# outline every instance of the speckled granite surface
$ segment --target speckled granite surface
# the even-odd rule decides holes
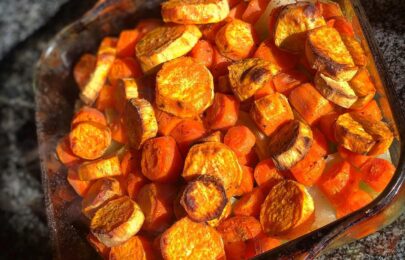
[[[47,41],[59,30],[82,14],[95,1],[69,0],[0,0],[0,166],[0,259],[50,259],[49,242],[43,203],[36,143],[34,116],[34,105],[32,89],[32,79],[33,67]],[[404,108],[405,102],[405,0],[361,0],[374,30],[377,41],[386,61]],[[329,253],[319,259],[405,259],[405,213],[398,220],[378,233]]]

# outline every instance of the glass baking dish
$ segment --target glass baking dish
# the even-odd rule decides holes
[[[134,25],[139,19],[159,16],[159,5],[161,1],[155,0],[104,0],[99,2],[80,19],[57,34],[44,51],[37,65],[34,84],[36,104],[36,120],[43,185],[45,196],[46,208],[54,258],[59,259],[93,259],[99,257],[86,241],[88,223],[81,215],[79,198],[72,190],[66,180],[66,168],[56,159],[55,148],[58,140],[69,131],[69,126],[78,94],[72,75],[72,66],[82,53],[94,51],[103,37],[118,34],[121,30]],[[386,189],[369,205],[329,224],[256,257],[256,259],[265,259],[299,257],[310,259],[326,251],[370,234],[391,223],[404,210],[405,196],[405,141],[405,120],[391,80],[388,75],[382,56],[372,36],[372,31],[362,8],[358,0],[337,0],[348,19],[352,21],[355,30],[371,62],[368,68],[375,81],[377,90],[377,100],[382,110],[385,120],[394,131],[396,137],[389,151],[392,162],[398,169]]]

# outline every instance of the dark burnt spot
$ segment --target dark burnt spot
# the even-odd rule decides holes
[[[251,69],[250,75],[251,79],[254,83],[258,83],[264,80],[264,78],[269,72],[266,68],[260,67],[255,67]]]
[[[183,108],[183,105],[181,101],[177,101],[176,104],[179,108]]]
[[[316,9],[315,5],[311,4],[309,4],[305,7],[304,11],[304,15],[307,17],[311,17],[309,18],[315,17],[317,13],[317,9]]]

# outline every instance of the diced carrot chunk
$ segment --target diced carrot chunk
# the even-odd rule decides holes
[[[70,147],[69,136],[66,136],[60,140],[57,145],[56,149],[56,153],[60,162],[69,167],[71,167],[80,164],[82,161],[82,159],[74,154],[71,149]]]
[[[155,109],[155,114],[158,125],[158,133],[167,137],[170,133],[182,120],[181,118],[175,116],[158,109]]]
[[[105,111],[105,109],[114,107],[114,101],[113,97],[114,97],[115,88],[112,86],[108,85],[104,85],[101,89],[101,90],[98,97],[96,101],[95,107],[99,110],[103,112]]]
[[[109,82],[114,86],[118,85],[117,84],[118,79],[127,78],[136,78],[140,76],[142,76],[142,72],[141,68],[139,64],[134,58],[128,57],[126,58],[118,59],[118,58],[115,60],[110,70],[108,77]]]
[[[395,167],[388,161],[383,159],[377,158],[372,158],[363,164],[360,169],[361,171],[363,180],[368,184],[375,190],[379,192],[383,191],[390,181],[395,171]]]
[[[254,100],[257,100],[266,96],[274,93],[274,85],[272,80],[269,80],[263,87],[257,90],[253,96]]]
[[[123,121],[123,118],[117,118],[116,120],[109,125],[111,132],[111,136],[113,140],[119,143],[124,144],[128,142],[128,138],[126,128],[125,130],[125,125]]]
[[[256,149],[251,149],[251,151],[247,154],[238,156],[238,160],[241,165],[243,165],[251,167],[255,167],[259,160],[258,156],[255,150]]]
[[[256,187],[251,191],[248,193],[244,194],[241,198],[241,199],[234,203],[233,207],[233,211],[235,215],[251,216],[255,217],[259,217],[260,211],[261,206],[265,199],[265,194],[261,188]]]
[[[370,120],[377,121],[381,121],[383,117],[382,114],[382,113],[376,101],[375,100],[371,100],[366,106],[365,105],[362,109],[353,111],[350,113],[364,117]]]
[[[246,246],[246,253],[245,257],[248,259],[252,258],[255,256],[263,253],[277,247],[281,245],[281,241],[278,239],[268,236],[264,233],[260,233],[259,235],[252,239],[247,241]]]
[[[124,30],[120,33],[117,44],[117,57],[121,58],[128,57],[134,57],[135,55],[135,46],[137,42],[138,42],[140,38],[140,34],[138,30],[134,29],[136,30]]]
[[[270,189],[276,185],[276,184],[285,179],[285,175],[279,171],[277,169],[272,159],[267,159],[262,161],[255,167],[254,174],[254,178],[258,186],[262,189],[265,194],[267,194]]]
[[[312,84],[308,83],[301,85],[292,90],[289,96],[289,100],[291,104],[295,109],[303,118],[307,123],[311,125],[317,121],[320,117],[329,113],[333,111],[333,104],[322,96],[315,88]]]
[[[184,158],[187,154],[189,149],[194,142],[204,136],[206,132],[205,128],[201,122],[189,119],[186,119],[177,124],[170,133],[170,134],[176,141],[180,151]]]
[[[273,77],[273,81],[274,87],[276,91],[288,96],[293,89],[298,86],[304,83],[308,83],[308,77],[303,73],[297,70],[288,70],[290,71],[282,72]]]
[[[315,5],[320,10],[322,15],[325,19],[329,19],[333,17],[342,16],[343,16],[342,10],[341,9],[338,3],[329,1],[317,1]]]
[[[67,179],[69,183],[79,196],[83,197],[84,196],[85,196],[90,187],[93,182],[91,181],[83,181],[79,179],[77,171],[73,170],[74,169],[69,169],[67,175]]]
[[[255,144],[256,140],[255,136],[251,131],[250,129],[243,125],[239,125],[237,126],[231,127],[227,132],[224,137],[224,144],[228,145],[236,154],[237,155],[241,155],[248,154],[251,150]]]
[[[228,128],[236,124],[238,118],[239,108],[239,101],[235,97],[231,95],[227,95],[220,93],[216,93],[214,99],[213,104],[207,109],[206,113],[205,122],[206,126],[213,130],[217,130],[224,129]]]
[[[335,123],[339,115],[338,113],[330,113],[319,118],[318,125],[321,131],[322,131],[329,141],[335,143],[337,142],[335,136]]]
[[[204,65],[208,68],[210,68],[213,62],[213,59],[214,51],[211,43],[205,40],[199,40],[196,45],[195,45],[191,51],[190,55],[197,61]]]
[[[253,24],[257,22],[266,9],[267,6],[270,0],[250,0],[246,9],[242,15],[242,20],[243,20],[249,23]]]
[[[343,217],[363,207],[368,204],[372,201],[372,197],[366,192],[362,190],[355,190],[345,197],[345,199],[339,203],[336,207],[336,217],[339,218]]]
[[[243,171],[242,174],[242,181],[236,194],[234,195],[239,196],[250,192],[253,190],[254,182],[253,169],[249,167],[245,166],[242,166]]]
[[[214,52],[212,65],[211,68],[212,75],[216,78],[220,76],[224,75],[228,73],[228,64],[229,66],[232,62],[233,61],[229,59],[221,54],[217,48],[218,47],[213,47]]]
[[[357,153],[352,152],[341,146],[338,146],[337,150],[338,150],[339,155],[345,160],[349,162],[351,165],[356,167],[359,168],[367,161],[372,157],[365,155],[364,155]]]

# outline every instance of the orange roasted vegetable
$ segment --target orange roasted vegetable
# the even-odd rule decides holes
[[[92,54],[86,54],[82,55],[79,60],[75,65],[73,69],[73,75],[76,82],[81,91],[88,82],[96,66],[97,60],[96,56]]]
[[[281,181],[285,179],[286,177],[284,173],[279,171],[276,167],[272,159],[267,159],[258,163],[254,170],[254,178],[257,184],[262,191],[266,194],[270,191],[272,187],[273,187]]]
[[[179,150],[184,158],[187,154],[189,149],[194,142],[203,137],[206,133],[204,126],[201,122],[194,120],[189,119],[185,119],[176,125],[170,133],[170,135],[176,140]]]
[[[106,119],[103,113],[96,109],[91,107],[85,106],[84,106],[77,112],[75,114],[71,122],[72,129],[73,128],[78,124],[84,122],[93,122],[98,123],[102,125],[107,125]]]
[[[59,141],[56,147],[56,154],[60,162],[69,167],[72,167],[81,163],[82,159],[74,154],[71,149],[70,147],[69,136],[66,136],[59,140]]]
[[[253,217],[249,216],[234,216],[223,221],[217,228],[218,232],[220,233],[224,242],[231,242],[246,241],[255,237],[262,232],[262,228],[259,221]]]
[[[226,133],[224,137],[224,144],[225,144],[233,150],[238,156],[241,155],[245,155],[249,153],[252,149],[255,144],[256,140],[256,138],[249,128],[243,125],[239,125],[237,126],[231,127]]]
[[[243,195],[238,201],[234,203],[233,208],[233,213],[236,215],[246,216],[259,217],[260,211],[261,206],[265,199],[265,191],[261,187],[257,187],[250,191],[250,192]]]
[[[72,187],[76,192],[76,193],[82,197],[86,195],[86,194],[93,182],[91,181],[83,181],[79,179],[77,171],[73,170],[74,169],[69,169],[67,175],[67,180]]]
[[[274,87],[276,91],[288,96],[292,90],[296,87],[300,85],[308,82],[308,78],[306,75],[301,72],[297,70],[288,70],[290,71],[282,72],[273,77],[273,81]]]
[[[131,260],[129,259],[150,260],[155,259],[155,253],[150,242],[144,237],[136,235],[131,238],[122,244],[115,246],[111,247],[109,254],[109,259],[112,260]]]
[[[246,166],[242,166],[242,171],[243,169],[242,176],[242,180],[238,190],[236,194],[234,195],[239,196],[240,196],[252,191],[254,184],[254,176],[253,169],[250,167]]]
[[[205,122],[207,127],[214,130],[226,129],[236,124],[238,118],[239,108],[239,101],[233,96],[220,93],[215,93],[213,104],[206,111]]]
[[[211,43],[209,41],[203,40],[199,40],[192,50],[191,51],[190,56],[194,58],[194,59],[202,64],[208,68],[210,68],[212,64],[213,60],[214,50]]]
[[[383,191],[393,176],[395,171],[395,167],[390,162],[383,159],[377,158],[371,158],[362,165],[360,169],[362,175],[362,179],[368,184],[376,191],[379,192]]]
[[[86,162],[80,165],[78,169],[78,175],[80,180],[88,181],[102,178],[107,177],[117,176],[122,174],[120,166],[120,162],[118,156],[109,156],[111,157],[102,158],[97,160]]]

